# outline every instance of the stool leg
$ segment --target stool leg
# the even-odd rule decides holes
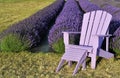
[[[68,64],[71,68],[72,64],[72,61],[68,61]]]
[[[83,57],[82,69],[82,70],[86,70],[86,63],[87,51],[86,54],[84,58]]]
[[[76,74],[81,63],[82,62],[78,62],[74,70],[73,75],[75,75]]]
[[[61,60],[56,70],[57,73],[63,65],[63,63],[66,61],[62,59]]]
[[[86,68],[86,61],[84,59],[82,66],[82,70],[85,70]]]

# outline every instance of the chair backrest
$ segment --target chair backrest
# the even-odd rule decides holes
[[[96,11],[88,12],[84,14],[82,26],[81,35],[79,44],[81,45],[92,46],[92,42],[93,38],[92,35],[105,35],[108,30],[108,27],[110,23],[112,17],[113,16],[105,11],[99,10]],[[99,47],[100,45],[101,47],[101,45],[103,41],[103,39],[101,39]]]

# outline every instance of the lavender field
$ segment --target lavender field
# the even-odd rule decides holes
[[[116,0],[62,0],[0,0],[0,78],[119,78],[120,76],[120,26],[120,5],[119,7],[120,2]],[[87,58],[87,65],[86,70],[81,70],[81,66],[76,76],[72,76],[73,71],[75,67],[76,63],[75,63],[70,67],[66,64],[57,74],[55,71],[58,64],[64,51],[64,46],[62,38],[62,31],[81,31],[81,26],[84,12],[85,13],[94,10],[99,10],[105,10],[113,15],[113,19],[110,25],[110,33],[114,35],[114,37],[110,39],[110,50],[115,54],[115,58],[108,59],[97,57],[97,66],[95,70],[91,69],[90,64],[90,60],[91,59]],[[77,35],[75,36],[71,35],[71,41],[69,42],[77,44],[77,41],[79,36]],[[76,38],[77,40],[73,39]]]

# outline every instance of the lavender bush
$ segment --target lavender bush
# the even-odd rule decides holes
[[[120,9],[119,11],[113,14],[113,20],[118,21],[120,21]]]
[[[112,14],[113,14],[118,11],[120,10],[120,8],[118,8],[109,4],[104,4],[102,7],[102,9]]]
[[[42,10],[39,11],[28,18],[25,19],[15,24],[14,24],[8,28],[9,29],[3,31],[0,35],[0,39],[1,39],[5,36],[11,33],[15,34],[19,34],[20,36],[25,38],[26,39],[30,41],[29,43],[30,43],[29,47],[31,48],[37,46],[45,36],[46,36],[49,29],[51,25],[51,24],[55,19],[59,13],[62,9],[65,2],[64,0],[56,0],[56,1]]]
[[[113,6],[109,4],[104,4],[102,7],[102,9],[108,12],[113,15],[113,20],[116,21],[120,21],[120,8]]]
[[[62,36],[63,38],[62,34],[62,31],[80,31],[81,27],[82,20],[83,16],[83,12],[79,7],[76,1],[74,0],[67,0],[67,2],[65,4],[63,9],[57,18],[54,25],[53,26],[49,32],[48,39],[50,47],[51,47],[56,51],[62,52],[64,50]],[[62,44],[59,44],[60,43]]]
[[[105,4],[102,8],[104,10],[112,14],[113,18],[110,25],[110,34],[113,34],[113,36],[110,40],[110,47],[115,53],[120,54],[119,50],[120,52],[120,31],[119,33],[120,29],[120,8],[113,6],[109,4]]]
[[[87,12],[97,10],[101,10],[101,8],[95,4],[91,2],[88,0],[78,0],[80,6],[84,12]]]
[[[104,10],[110,13],[111,15],[112,13],[113,18],[110,24],[110,29],[109,27],[110,34],[113,34],[115,36],[111,38],[110,41],[110,48],[116,52],[118,53],[119,50],[120,52],[120,46],[119,48],[120,44],[119,42],[120,40],[120,34],[119,36],[120,32],[119,33],[120,29],[120,8],[118,8],[108,4],[105,4],[101,7],[103,8],[101,8],[95,4],[94,4],[91,2],[87,0],[79,0],[79,2],[78,0],[79,4],[84,12],[87,12],[95,10]]]
[[[113,21],[115,22],[111,21],[114,23],[110,24],[110,33],[114,34],[113,35],[113,36],[110,40],[110,47],[115,53],[120,54],[119,50],[120,52],[120,21]],[[111,32],[112,31],[114,32]]]

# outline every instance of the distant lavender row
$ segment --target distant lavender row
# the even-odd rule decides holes
[[[94,4],[88,0],[78,0],[80,7],[81,5],[82,10],[86,12],[96,10],[104,10],[110,13],[111,15],[112,13],[113,19],[112,17],[112,22],[111,22],[110,27],[111,29],[110,28],[110,33],[112,33],[112,35],[115,31],[120,25],[119,20],[120,22],[120,8],[113,6],[109,4],[106,4],[102,5],[102,8],[95,4]]]
[[[116,21],[120,21],[120,8],[113,6],[109,4],[104,4],[102,7],[102,9],[108,12],[113,15],[113,20]]]
[[[79,0],[79,2],[78,0],[79,4],[84,11],[87,12],[95,10],[104,10],[112,14],[113,16],[112,12],[113,14],[113,10],[114,12],[119,10],[119,8],[114,7],[107,4],[102,7],[104,8],[99,7],[98,5],[94,4],[91,2],[87,0]],[[114,20],[113,19],[110,25],[110,32],[112,35],[115,31],[120,25],[120,23],[118,21]],[[112,17],[115,19],[116,19],[114,16]]]
[[[112,14],[114,14],[116,11],[120,10],[120,8],[115,7],[109,4],[104,4],[102,7],[102,9]]]
[[[95,4],[91,2],[88,0],[78,0],[80,6],[84,12],[87,12],[97,10],[101,10],[101,8]]]
[[[100,7],[96,4],[93,3],[88,0],[78,0],[80,6],[84,12],[87,12],[95,10],[104,10],[108,12],[113,15],[113,20],[116,21],[120,21],[120,8],[113,6],[109,4],[103,4],[102,7]]]
[[[114,32],[114,36],[111,40],[110,45],[111,43],[111,48],[115,51],[120,53],[119,50],[120,52],[120,27]]]
[[[111,15],[112,13],[113,18],[110,24],[110,29],[109,27],[110,31],[109,29],[110,33],[110,34],[114,34],[114,36],[115,37],[111,38],[110,45],[111,49],[113,49],[115,51],[119,51],[120,49],[120,8],[118,8],[114,6],[107,4],[105,4],[101,7],[103,8],[101,8],[95,4],[94,4],[91,2],[87,0],[79,0],[79,4],[84,12],[87,12],[95,10],[104,10],[110,13]]]
[[[76,1],[74,0],[67,0],[67,2],[65,4],[63,9],[60,14],[57,18],[54,25],[51,29],[49,33],[48,39],[50,47],[51,46],[53,45],[51,44],[57,43],[58,40],[62,39],[62,31],[80,31],[82,22],[83,14],[83,12],[79,7]]]
[[[19,34],[22,36],[20,37],[24,37],[30,41],[30,47],[33,47],[37,45],[41,42],[42,38],[44,38],[44,37],[47,33],[45,32],[48,32],[49,27],[51,23],[52,22],[53,22],[59,13],[62,9],[64,5],[65,1],[63,0],[56,0],[56,1],[42,10],[39,11],[33,15],[28,18],[24,19],[24,20],[12,25],[13,26],[10,26],[7,30],[3,31],[0,35],[0,39],[7,35],[8,34],[12,33]]]
[[[119,50],[120,52],[120,8],[113,6],[109,4],[105,4],[102,8],[104,10],[112,14],[113,18],[111,23],[110,26],[110,33],[114,35],[114,36],[115,37],[111,38],[110,44],[111,50],[112,48],[115,52],[120,54]]]

